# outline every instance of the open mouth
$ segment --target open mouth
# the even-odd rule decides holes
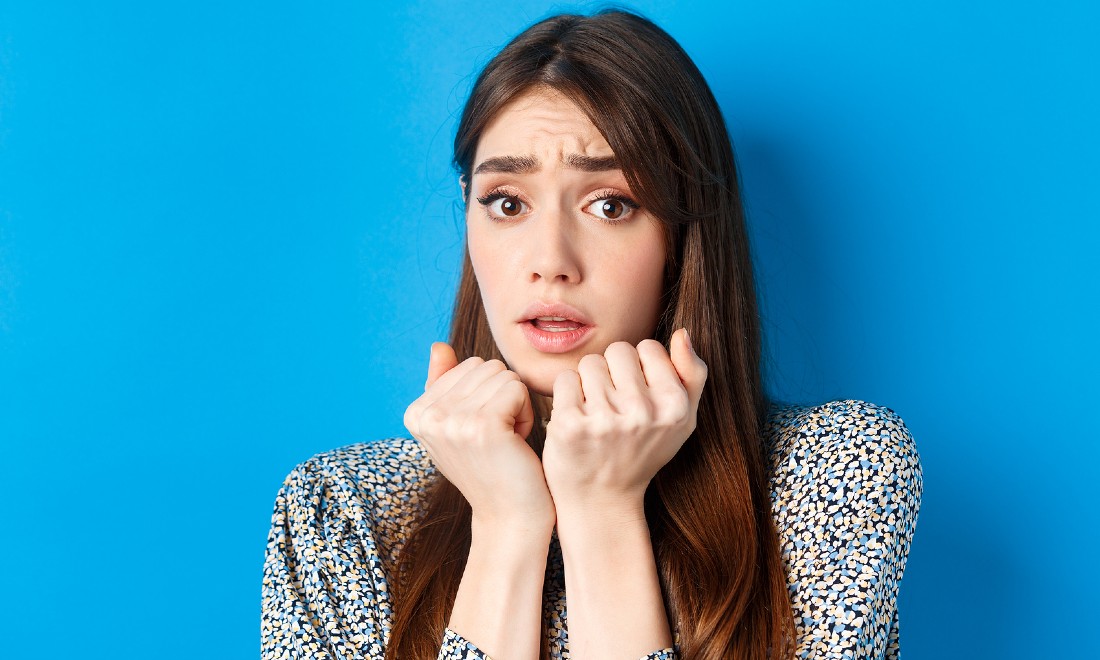
[[[519,326],[530,345],[537,350],[544,353],[565,353],[574,350],[587,340],[595,326],[582,317],[582,313],[562,304],[548,309],[551,306],[541,305],[541,309],[537,308],[528,310],[529,317],[519,322]]]
[[[530,319],[526,321],[540,331],[556,333],[574,331],[586,325],[575,320],[564,317],[556,316],[543,316]]]

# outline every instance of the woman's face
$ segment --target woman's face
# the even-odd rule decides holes
[[[509,367],[535,392],[549,396],[558,372],[575,368],[582,355],[602,352],[614,341],[638,343],[654,334],[659,316],[665,256],[664,231],[660,222],[638,207],[607,141],[581,110],[555,90],[541,88],[520,97],[500,111],[481,136],[474,160],[466,219],[469,252],[493,335]]]

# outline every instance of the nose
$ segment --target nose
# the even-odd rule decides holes
[[[529,270],[528,278],[532,282],[575,284],[580,282],[582,275],[580,248],[575,222],[565,212],[544,212],[530,224],[533,230],[527,245]]]

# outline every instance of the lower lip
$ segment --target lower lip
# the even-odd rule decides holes
[[[581,345],[587,337],[594,326],[583,325],[572,330],[553,332],[540,329],[530,322],[523,322],[519,323],[527,340],[536,350],[546,353],[566,353]]]

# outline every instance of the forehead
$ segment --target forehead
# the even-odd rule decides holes
[[[612,157],[614,153],[603,136],[583,111],[563,94],[550,88],[537,88],[521,95],[502,108],[489,124],[480,137],[475,158],[475,164],[485,158],[510,155],[533,155],[543,162],[563,162],[566,154],[577,154],[593,157]]]

